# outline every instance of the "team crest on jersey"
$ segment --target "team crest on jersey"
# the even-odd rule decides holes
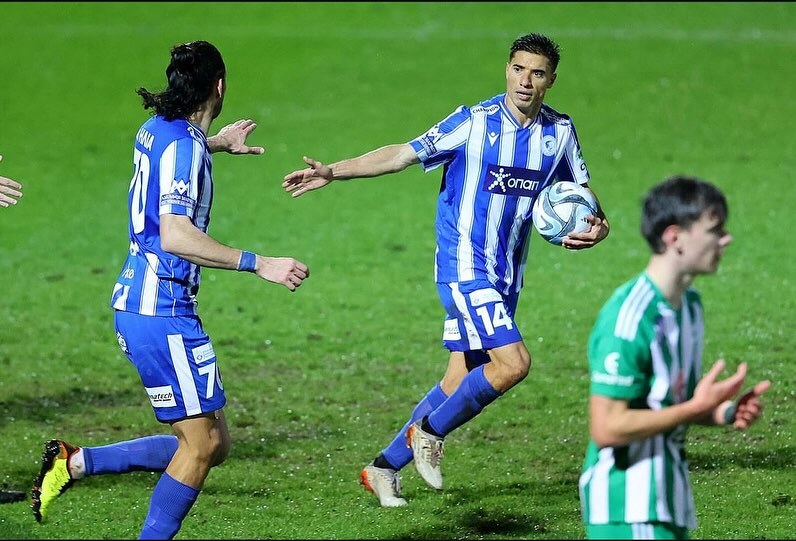
[[[195,127],[189,124],[186,128],[186,129],[191,137],[195,140],[200,142],[204,141],[204,137],[199,135]]]
[[[535,197],[541,188],[545,179],[544,172],[522,168],[494,165],[489,163],[482,187],[483,190],[492,193],[504,195]]]
[[[542,138],[542,153],[546,156],[551,156],[555,155],[556,149],[556,141],[554,135],[547,135]]]
[[[671,387],[672,392],[674,399],[677,403],[684,402],[686,398],[685,389],[685,379],[684,375],[682,371],[679,371]]]
[[[117,331],[116,336],[117,336],[117,340],[120,348],[125,354],[129,354],[129,352],[126,341],[122,334]]]

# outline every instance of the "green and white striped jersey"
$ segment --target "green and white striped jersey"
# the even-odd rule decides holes
[[[660,409],[689,400],[700,377],[704,327],[701,300],[698,293],[690,288],[685,292],[679,311],[673,308],[646,274],[642,273],[617,289],[601,310],[590,335],[588,350],[592,394],[628,401],[630,408]],[[590,524],[663,522],[690,529],[696,528],[695,512],[684,448],[687,425],[681,425],[670,432],[635,441],[625,446],[600,448],[590,440],[579,483],[581,505],[584,522]]]

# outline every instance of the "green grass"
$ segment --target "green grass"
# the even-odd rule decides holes
[[[0,210],[0,440],[0,485],[26,491],[35,475],[43,441],[58,436],[82,445],[98,445],[160,432],[136,374],[117,348],[108,300],[126,250],[126,198],[134,133],[146,116],[134,89],[160,90],[171,44],[205,38],[220,47],[229,68],[229,94],[214,130],[239,118],[254,118],[259,126],[251,141],[267,148],[265,157],[216,156],[216,195],[211,233],[222,242],[272,255],[291,255],[309,264],[313,275],[296,294],[237,273],[206,270],[199,310],[222,364],[234,450],[226,464],[213,471],[178,537],[226,539],[535,539],[582,538],[576,481],[587,439],[585,342],[596,312],[613,288],[642,268],[648,253],[638,233],[639,198],[648,187],[670,173],[694,173],[719,184],[729,196],[731,244],[718,275],[699,279],[707,316],[706,364],[718,357],[750,363],[750,380],[772,379],[764,419],[747,433],[692,428],[689,447],[700,526],[693,534],[698,539],[785,539],[796,533],[795,400],[796,263],[790,221],[795,205],[796,140],[793,136],[796,36],[796,5],[787,3],[438,3],[98,3],[0,3],[0,152],[5,156],[0,173],[25,183],[25,195],[18,207]],[[546,32],[562,44],[562,63],[547,102],[574,118],[596,189],[614,227],[608,240],[593,251],[572,254],[534,240],[517,320],[535,361],[529,378],[448,438],[443,494],[428,489],[410,467],[403,476],[409,508],[384,510],[357,485],[358,470],[386,444],[422,395],[442,375],[447,357],[440,344],[443,313],[433,283],[433,223],[440,172],[424,175],[418,166],[393,177],[346,182],[292,201],[279,187],[284,174],[302,166],[301,155],[332,161],[417,136],[462,103],[470,104],[504,91],[504,65],[511,40],[528,31]],[[36,525],[26,502],[0,506],[0,539],[116,539],[137,537],[157,475],[136,473],[85,479],[58,501],[50,524]]]

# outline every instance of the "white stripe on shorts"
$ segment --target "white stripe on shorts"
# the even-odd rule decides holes
[[[466,333],[471,350],[479,350],[483,348],[481,340],[478,331],[470,317],[470,314],[466,299],[463,294],[459,291],[458,283],[450,283],[452,297],[459,311],[462,315]]]
[[[182,336],[177,334],[167,336],[171,358],[180,388],[184,406],[186,410],[186,414],[190,416],[202,413],[197,391],[187,356]]]

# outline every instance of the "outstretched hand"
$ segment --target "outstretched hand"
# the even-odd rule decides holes
[[[303,263],[295,259],[288,257],[272,257],[258,256],[259,260],[255,271],[258,276],[270,282],[280,284],[286,287],[291,291],[295,291],[310,274],[308,267]]]
[[[21,191],[23,185],[9,178],[0,176],[0,207],[6,207],[16,204],[18,199],[23,196]],[[0,161],[2,161],[2,157],[0,154]]]
[[[694,390],[694,394],[691,400],[699,414],[703,415],[713,411],[721,404],[727,400],[729,400],[738,393],[744,381],[747,370],[747,363],[741,363],[734,374],[723,380],[717,381],[718,376],[725,367],[725,361],[722,359],[718,359],[708,372],[699,382]]]
[[[745,430],[761,416],[763,407],[760,398],[771,386],[771,382],[767,379],[758,383],[738,400],[733,425],[736,429]]]
[[[325,186],[334,180],[333,172],[331,168],[321,162],[305,156],[304,155],[303,160],[310,167],[292,172],[285,176],[282,186],[287,192],[292,194],[292,197],[297,197],[306,192],[314,190]]]
[[[257,125],[253,120],[246,119],[234,122],[223,127],[215,136],[208,138],[208,142],[211,152],[225,151],[231,154],[252,154],[259,155],[265,152],[265,148],[257,146],[251,147],[246,144],[247,137],[256,129]]]

